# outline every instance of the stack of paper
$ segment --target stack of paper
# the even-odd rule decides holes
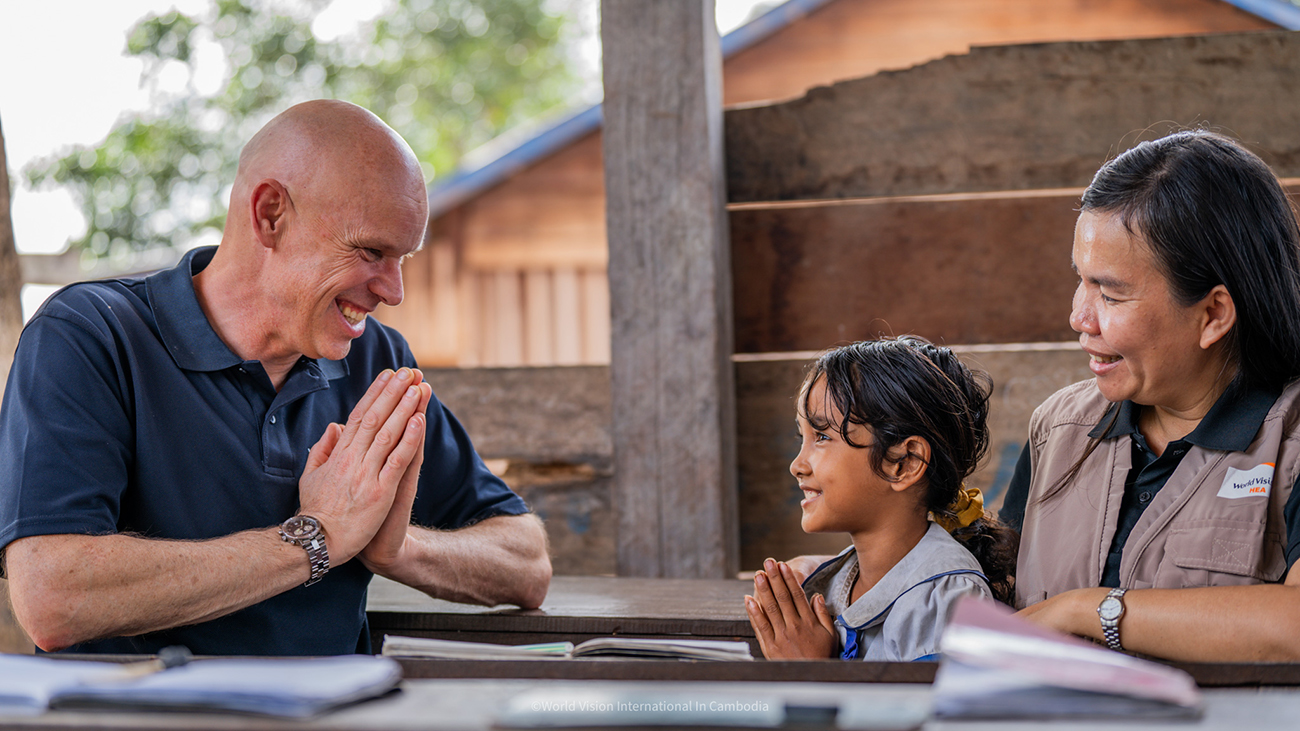
[[[397,686],[401,678],[400,666],[391,660],[369,656],[348,656],[308,659],[216,659],[195,661],[187,665],[145,675],[133,675],[115,663],[65,661],[39,657],[10,655],[0,657],[0,713],[38,713],[47,708],[148,708],[186,710],[215,710],[301,718],[313,716],[335,707],[384,694]]]
[[[95,662],[61,661],[24,655],[0,655],[0,715],[29,715],[41,713],[49,707],[52,696],[61,690],[76,686],[95,677],[104,677],[113,672],[120,672],[114,664]]]
[[[493,659],[521,660],[526,659],[556,659],[607,656],[707,660],[753,660],[750,648],[747,642],[682,639],[648,639],[617,637],[596,638],[576,645],[566,642],[531,645],[505,645],[385,635],[382,654],[388,656],[478,660]]]
[[[1086,641],[1043,628],[1018,618],[1004,605],[968,598],[959,604],[941,640],[943,659],[934,686],[935,713],[939,716],[969,718],[1038,718],[1104,716],[1152,717],[1198,717],[1201,712],[1201,695],[1192,677],[1179,670],[1116,652]]]

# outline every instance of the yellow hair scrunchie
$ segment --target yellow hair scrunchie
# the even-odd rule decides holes
[[[934,521],[950,533],[970,525],[984,516],[983,501],[983,496],[978,488],[966,488],[964,484],[959,488],[957,499],[949,506],[949,510],[957,515],[954,519],[941,515],[933,515]]]

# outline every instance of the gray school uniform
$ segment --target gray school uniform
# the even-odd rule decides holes
[[[988,581],[975,557],[937,524],[932,523],[922,540],[873,587],[850,605],[849,598],[859,567],[856,552],[852,546],[817,569],[803,584],[804,591],[811,598],[816,592],[824,595],[828,611],[836,618],[842,658],[878,661],[911,661],[938,654],[940,636],[958,600],[966,595],[992,599]]]

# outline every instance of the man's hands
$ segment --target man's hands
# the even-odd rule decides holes
[[[755,595],[745,597],[746,609],[764,655],[767,659],[824,659],[832,657],[837,645],[837,635],[832,618],[821,595],[816,595],[810,604],[793,570],[786,564],[769,558],[764,563],[765,570],[755,572]]]
[[[359,555],[369,569],[383,568],[398,560],[404,547],[423,454],[426,420],[425,411],[433,392],[417,369],[403,368],[394,373],[386,370],[380,374],[350,415],[346,425],[331,424],[312,449],[299,484],[301,512],[319,518],[326,530],[326,539],[332,566],[337,566]]]

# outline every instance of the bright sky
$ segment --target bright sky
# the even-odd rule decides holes
[[[29,191],[20,173],[31,161],[58,154],[75,145],[93,145],[103,140],[121,114],[150,108],[150,91],[140,88],[141,63],[124,55],[126,31],[143,16],[175,8],[190,15],[204,15],[212,0],[0,0],[0,69],[0,117],[13,187],[12,214],[17,249],[22,253],[60,253],[71,239],[84,235],[85,220],[66,191]],[[312,26],[318,36],[336,37],[355,30],[358,24],[379,14],[386,0],[335,0]],[[200,47],[197,87],[214,93],[221,82],[224,69],[216,46]],[[719,29],[724,33],[741,24],[758,0],[716,0]],[[599,63],[595,31],[597,0],[591,0],[591,9],[582,20],[590,25],[594,41],[583,49],[583,63],[595,73]],[[50,291],[47,287],[28,286],[23,290],[24,309],[28,316]]]

